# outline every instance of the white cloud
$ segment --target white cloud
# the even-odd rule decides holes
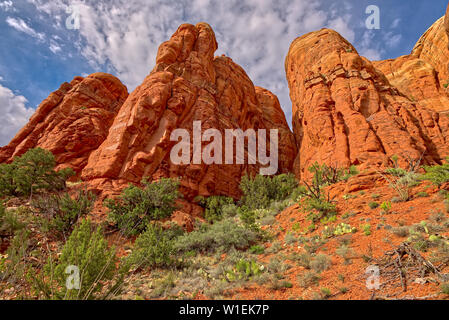
[[[401,19],[400,18],[396,18],[392,23],[390,27],[392,29],[394,29],[398,27],[401,21]]]
[[[57,54],[57,53],[62,51],[62,49],[60,45],[55,41],[51,40],[50,43],[49,49],[55,54]]]
[[[400,43],[402,39],[402,34],[396,34],[392,31],[380,33],[376,30],[366,30],[363,34],[361,39],[358,44],[359,46],[358,50],[361,55],[369,59],[374,61],[383,59],[388,49],[396,48]]]
[[[37,32],[32,28],[23,20],[19,18],[7,17],[6,21],[8,25],[9,25],[18,31],[29,35],[41,41],[45,39],[45,35],[46,34]]]
[[[350,16],[345,17],[337,17],[336,19],[332,20],[328,23],[329,28],[333,29],[338,32],[347,40],[352,43],[354,42],[355,38],[355,33],[353,29],[349,27],[348,23],[346,22],[350,20]]]
[[[395,34],[392,32],[388,32],[383,35],[383,39],[387,47],[392,48],[397,47],[401,41],[402,39],[402,35],[400,34]]]
[[[363,33],[362,39],[360,42],[359,54],[369,59],[374,61],[382,59],[382,55],[385,51],[384,50],[380,48],[379,44],[373,41],[373,38],[374,40],[376,34],[374,30],[368,30]]]
[[[10,89],[0,85],[0,114],[2,115],[0,118],[0,146],[7,145],[14,136],[28,121],[31,116],[34,113],[34,109],[26,107],[27,99],[24,97],[19,95],[15,95]]]

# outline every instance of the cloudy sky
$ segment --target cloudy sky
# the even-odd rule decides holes
[[[277,94],[288,120],[291,121],[291,104],[285,79],[284,60],[291,42],[300,35],[324,27],[334,28],[355,45],[359,53],[371,59],[383,59],[392,58],[409,53],[418,39],[432,23],[444,14],[448,0],[228,0],[11,0],[0,0],[0,146],[7,144],[33,113],[40,102],[63,83],[78,75],[85,75],[99,71],[112,73],[121,79],[131,92],[144,78],[154,66],[158,45],[169,38],[179,25],[186,22],[194,24],[201,21],[208,22],[215,30],[219,46],[217,55],[226,54],[245,69],[255,84],[266,88]],[[377,5],[380,10],[380,30],[367,30],[365,22],[368,16],[365,9],[370,5]],[[70,18],[75,15],[79,16],[79,26]]]

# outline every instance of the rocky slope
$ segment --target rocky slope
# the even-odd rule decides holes
[[[307,169],[316,161],[339,166],[359,165],[362,169],[386,166],[393,155],[399,155],[401,165],[405,165],[407,159],[418,159],[423,155],[424,163],[440,163],[449,153],[449,119],[443,112],[449,110],[449,92],[444,84],[448,81],[448,58],[447,16],[437,21],[419,41],[411,55],[388,61],[372,62],[360,56],[352,45],[335,31],[326,29],[310,33],[296,39],[291,45],[285,64],[293,108],[293,126],[299,152],[295,162],[295,172],[299,178],[308,175]]]
[[[79,174],[86,165],[88,158],[92,151],[97,149],[106,138],[108,134],[109,128],[118,111],[128,96],[127,88],[116,78],[110,75],[102,73],[95,73],[85,78],[79,77],[74,78],[70,83],[65,83],[45,100],[41,104],[28,123],[6,147],[0,148],[0,163],[12,161],[14,157],[22,155],[30,149],[38,147],[51,151],[55,156],[60,167],[71,167]]]

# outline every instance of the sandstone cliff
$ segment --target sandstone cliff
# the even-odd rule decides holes
[[[112,121],[128,95],[126,87],[116,78],[110,75],[102,73],[95,73],[85,78],[76,77],[69,83],[65,83],[42,102],[28,123],[7,146],[0,148],[0,163],[12,161],[14,157],[21,155],[30,149],[40,147],[51,151],[55,156],[60,167],[71,167],[79,174],[85,166],[91,152],[99,147],[106,138]]]
[[[447,85],[449,81],[449,10],[445,16],[436,21],[419,40],[410,55],[400,57],[396,59],[374,62],[375,67],[383,72],[392,85],[414,102],[416,102],[421,106],[437,111],[445,111],[449,109],[449,89]]]
[[[263,89],[255,87],[242,68],[226,57],[214,57],[217,45],[214,33],[208,24],[202,23],[195,26],[187,24],[181,25],[170,40],[162,44],[159,49],[155,68],[139,87],[131,94],[120,110],[105,141],[91,156],[81,177],[102,189],[116,189],[125,182],[137,183],[143,178],[157,179],[161,177],[181,177],[181,189],[186,199],[192,201],[196,196],[223,195],[239,197],[239,183],[242,175],[258,173],[259,165],[220,165],[192,164],[174,165],[170,159],[170,151],[175,143],[170,138],[172,131],[181,128],[186,129],[192,134],[194,121],[201,121],[203,132],[210,128],[218,129],[224,135],[224,130],[236,128],[247,129],[265,129],[276,128],[280,130],[279,145],[280,164],[279,172],[290,172],[296,151],[295,142],[278,101],[274,95]]]
[[[418,159],[423,154],[425,163],[438,163],[449,154],[449,118],[443,112],[449,110],[448,92],[444,85],[448,69],[448,39],[443,18],[436,22],[420,40],[411,55],[393,60],[373,63],[360,56],[352,45],[335,31],[326,29],[310,33],[296,39],[291,45],[285,64],[291,99],[293,104],[293,127],[299,152],[295,161],[295,172],[298,177],[307,177],[307,170],[315,161],[340,166],[358,165],[362,168],[372,168],[387,165],[391,156],[398,155],[403,166],[408,158]]]

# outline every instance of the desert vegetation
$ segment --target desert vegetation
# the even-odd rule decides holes
[[[346,193],[341,199],[331,195],[331,190],[357,180],[359,173],[356,168],[342,169],[315,164],[310,169],[311,179],[300,184],[293,175],[243,177],[240,185],[242,196],[239,200],[222,196],[201,197],[194,200],[204,211],[204,219],[196,219],[193,231],[188,232],[169,219],[178,208],[177,200],[182,199],[178,180],[167,179],[151,182],[143,180],[140,185],[130,185],[118,196],[99,203],[96,196],[75,183],[74,191],[67,187],[66,181],[72,174],[69,170],[55,171],[54,157],[42,150],[32,150],[9,165],[3,165],[1,177],[0,232],[3,250],[0,259],[0,293],[20,299],[145,299],[162,298],[179,299],[245,297],[255,290],[267,290],[283,296],[301,292],[296,298],[313,299],[329,299],[350,294],[355,290],[346,269],[357,267],[361,271],[382,256],[382,252],[373,253],[371,247],[352,248],[354,243],[368,243],[382,234],[385,245],[407,243],[410,249],[419,253],[440,272],[449,264],[449,242],[444,234],[449,231],[449,218],[447,214],[448,193],[442,186],[449,182],[447,164],[417,167],[412,171],[395,165],[379,175],[381,181],[397,178],[395,183],[382,184],[375,192],[362,191]],[[436,208],[424,219],[408,224],[397,218],[397,210],[404,212],[404,204],[415,201],[432,201]],[[95,202],[107,210],[107,219],[99,223],[91,219]],[[408,201],[395,202],[398,185],[407,188]],[[441,280],[436,294],[444,294],[447,283]],[[329,273],[338,271],[340,276],[329,283]],[[35,177],[22,182],[23,170]],[[358,206],[362,212],[350,212]],[[75,281],[67,287],[67,278]],[[73,280],[78,273],[80,282]]]

